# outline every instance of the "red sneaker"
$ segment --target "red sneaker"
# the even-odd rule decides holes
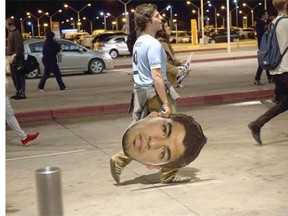
[[[39,135],[41,133],[37,132],[33,134],[27,134],[27,136],[23,139],[21,141],[24,146],[28,146],[29,145],[31,141],[35,140]]]

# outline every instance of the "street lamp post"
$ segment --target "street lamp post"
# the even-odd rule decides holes
[[[92,20],[87,19],[89,18],[83,17],[83,20],[88,20],[90,22],[90,26],[91,36],[93,32],[93,21],[97,19],[99,19],[99,17],[96,17]]]
[[[217,22],[217,10],[215,6],[213,6],[210,2],[208,5],[209,7],[213,7],[214,8],[215,20],[215,27],[217,28],[218,27]]]
[[[234,0],[234,2],[236,5],[235,9],[236,7],[236,26],[237,28],[239,24],[238,23],[238,5],[237,0]]]
[[[169,9],[170,13],[169,25],[172,31],[173,29],[174,31],[173,20],[173,15],[172,6],[170,5],[169,4],[166,8],[167,12]]]
[[[26,23],[30,26],[31,26],[31,36],[35,37],[34,36],[34,27],[32,22],[30,22]]]
[[[232,24],[232,12],[240,7],[238,6],[237,6],[234,8],[229,12],[230,16],[230,21],[229,19],[230,22],[229,23],[231,28]],[[226,8],[224,6],[220,6],[222,7],[220,8],[224,10],[224,8],[227,12],[228,14],[228,12]],[[237,17],[238,17],[237,13],[236,16]],[[236,20],[237,22],[237,19]]]
[[[53,24],[53,20],[52,19],[57,13],[61,13],[63,11],[61,9],[59,10],[50,16],[48,13],[47,16],[49,17],[50,21],[50,28],[52,32],[53,30],[52,26]]]
[[[77,31],[80,32],[80,24],[81,26],[80,17],[80,12],[84,10],[86,7],[90,7],[91,5],[91,3],[88,3],[88,4],[84,6],[84,7],[79,10],[77,10],[67,4],[64,5],[65,8],[69,8],[75,12],[77,13]]]
[[[100,12],[100,15],[104,17],[104,29],[106,30],[107,29],[106,20],[106,14],[104,12]]]
[[[200,31],[201,27],[200,21],[201,21],[200,13],[201,15],[200,10],[201,8],[197,6],[190,1],[185,2],[189,5],[191,5],[197,9],[197,13],[198,19],[197,18],[198,26],[198,31]]]
[[[245,3],[243,3],[244,8],[245,7],[248,7],[251,11],[251,27],[253,27],[254,23],[254,9],[257,7],[263,5],[260,3],[258,3],[255,7],[251,8],[250,6]]]
[[[25,20],[31,18],[31,16],[29,16],[23,19],[22,18],[18,19],[16,17],[12,16],[11,15],[11,19],[14,19],[20,21],[21,31],[23,34],[25,32],[24,23]]]
[[[222,19],[222,25],[224,29],[225,27],[225,16],[223,16],[218,13],[217,14],[218,18],[220,16]]]
[[[118,18],[119,18],[124,15],[126,15],[124,13],[120,15],[117,17],[116,17],[109,13],[107,13],[107,17],[111,16],[112,17],[115,19],[116,30],[118,31],[118,27],[119,29],[118,24]]]
[[[37,20],[38,35],[38,37],[42,36],[40,34],[40,19],[44,16],[48,14],[49,13],[44,13],[39,17],[37,17],[29,12],[25,13],[28,15],[26,16],[31,16]],[[42,11],[40,10],[38,10],[38,13],[42,13]]]
[[[124,10],[126,22],[126,28],[127,26],[126,30],[126,34],[127,32],[129,35],[130,31],[130,27],[129,18],[129,13],[127,11],[127,5],[133,0],[128,0],[126,3],[121,0],[117,0],[120,2],[124,5]]]
[[[176,36],[176,43],[178,43],[178,30],[177,19],[173,19],[173,22],[175,26]]]
[[[247,27],[247,14],[246,14],[241,10],[240,9],[239,14],[242,14],[243,15],[242,20],[242,27],[245,28]]]

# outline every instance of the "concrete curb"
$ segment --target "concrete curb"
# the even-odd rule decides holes
[[[128,112],[129,107],[129,103],[124,103],[122,104],[100,105],[94,106],[90,106],[74,108],[53,109],[49,110],[35,111],[24,112],[15,114],[19,122],[27,122],[45,120],[59,119],[63,118],[76,117],[96,115],[107,114],[112,114],[123,113]],[[177,107],[194,106],[201,105],[218,104],[238,102],[253,100],[258,100],[268,98],[273,96],[275,90],[259,90],[255,91],[242,92],[234,93],[230,93],[214,95],[200,96],[181,98],[177,101]]]
[[[248,59],[253,58],[257,58],[257,55],[247,55],[245,56],[237,56],[225,57],[213,58],[197,59],[191,61],[191,63],[197,63],[206,62],[219,61],[236,60]],[[132,66],[132,64],[125,64],[121,65],[116,65],[115,64],[114,69],[120,69],[131,68]]]

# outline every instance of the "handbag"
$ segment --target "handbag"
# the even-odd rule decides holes
[[[38,67],[39,69],[39,63],[36,58],[37,57],[31,56],[33,55],[28,55],[28,56],[25,62],[24,73],[27,74],[37,69]]]
[[[17,59],[12,63],[13,65],[17,70],[17,72],[21,73],[28,74],[33,71],[39,68],[39,63],[36,58],[36,57],[33,56],[28,54],[26,61],[23,56]]]

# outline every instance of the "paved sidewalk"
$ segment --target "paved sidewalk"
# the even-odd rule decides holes
[[[63,76],[65,84],[70,88],[66,91],[59,91],[54,76],[48,80],[45,88],[45,92],[37,92],[37,85],[40,79],[27,80],[26,85],[26,89],[27,99],[18,101],[11,100],[11,103],[20,122],[69,117],[74,116],[83,116],[107,113],[114,113],[127,112],[129,106],[132,89],[132,85],[131,78],[128,74],[132,72],[131,63],[131,57],[123,57],[115,60],[115,69],[107,71],[98,75],[87,75],[82,74],[74,76]],[[271,97],[273,93],[274,84],[267,84],[266,76],[263,72],[262,78],[265,85],[261,86],[252,85],[257,66],[256,53],[252,43],[240,48],[233,48],[229,55],[223,46],[217,45],[210,47],[209,51],[199,51],[201,47],[199,49],[193,48],[194,53],[191,65],[192,73],[188,76],[184,82],[184,88],[176,89],[181,97],[178,101],[178,106],[190,106],[251,100]],[[188,58],[191,47],[187,46],[186,48],[177,45],[177,51],[182,50],[182,52],[176,54],[179,58],[184,60]],[[11,96],[14,92],[14,88],[10,78],[10,83],[7,93]]]
[[[20,141],[11,130],[6,130],[6,216],[37,216],[37,203],[35,175],[35,169],[52,166],[59,167],[62,171],[62,186],[64,215],[69,216],[257,216],[287,216],[288,208],[288,195],[287,184],[288,174],[287,157],[288,153],[287,112],[280,115],[263,127],[262,132],[263,147],[256,145],[247,126],[248,123],[267,110],[271,104],[254,101],[248,103],[208,106],[180,108],[181,113],[192,115],[202,125],[203,130],[209,141],[195,161],[180,170],[180,174],[190,176],[192,181],[185,184],[173,184],[167,185],[158,183],[160,175],[158,171],[149,170],[137,162],[133,162],[126,167],[121,176],[121,185],[116,185],[110,173],[109,158],[121,149],[120,143],[123,132],[131,121],[131,115],[127,114],[93,116],[77,118],[70,118],[22,123],[24,130],[28,132],[38,130],[42,133],[39,139],[28,147],[21,146]]]

